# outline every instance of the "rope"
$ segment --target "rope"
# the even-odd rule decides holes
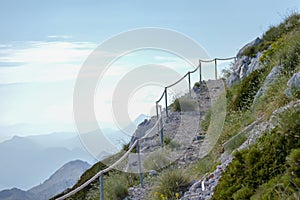
[[[199,62],[206,62],[206,63],[210,62],[214,62],[216,60],[221,60],[222,61],[235,59],[237,57],[230,57],[228,58],[217,58],[210,60],[203,60],[199,59]]]
[[[189,71],[189,73],[193,73],[197,71],[200,66],[198,66],[198,67],[193,70],[194,71]]]
[[[165,93],[163,92],[160,98],[158,98],[160,99],[156,101],[156,104],[158,104],[162,99]]]
[[[187,72],[184,76],[174,83],[166,87],[167,88],[169,88],[177,84],[185,78],[188,74]]]

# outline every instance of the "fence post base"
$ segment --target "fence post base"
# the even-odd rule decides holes
[[[103,178],[103,174],[101,173],[99,177],[100,187],[100,200],[104,200],[104,187]]]
[[[136,145],[138,156],[138,165],[139,175],[140,181],[140,185],[143,189],[144,186],[143,181],[143,177],[141,163],[140,153],[140,149],[139,140],[137,142],[137,147]]]

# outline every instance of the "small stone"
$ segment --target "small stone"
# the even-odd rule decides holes
[[[195,192],[199,194],[202,193],[202,188],[198,188],[195,190],[197,191]]]
[[[157,176],[158,174],[159,173],[155,170],[150,170],[149,175],[152,176]]]
[[[196,191],[197,188],[201,188],[201,181],[194,183],[190,188],[190,190],[188,190],[192,192]]]
[[[128,190],[129,195],[133,195],[132,194],[134,191],[134,187],[130,187]]]
[[[190,192],[188,191],[187,190],[184,194],[184,196],[186,196],[190,195]]]
[[[211,174],[207,177],[207,180],[214,178],[214,174],[213,173]]]

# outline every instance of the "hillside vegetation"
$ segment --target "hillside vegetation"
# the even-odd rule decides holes
[[[300,199],[300,123],[300,107],[295,107],[286,110],[276,117],[278,121],[275,128],[270,131],[265,131],[256,143],[245,149],[235,152],[233,161],[227,168],[215,190],[213,199]],[[262,117],[265,121],[269,119],[272,113],[277,109],[300,97],[296,94],[290,98],[286,94],[288,80],[296,73],[300,71],[300,15],[295,14],[287,18],[281,25],[271,27],[263,36],[263,40],[258,46],[247,48],[243,54],[252,56],[259,51],[263,51],[260,61],[262,68],[255,71],[237,84],[228,89],[228,114],[223,137],[231,136],[235,134],[239,127],[244,127],[244,123],[248,124],[258,118]],[[263,84],[267,76],[275,66],[280,66],[280,76],[276,79],[269,86],[262,96],[255,101],[254,98],[258,90]]]
[[[253,59],[260,53],[258,68],[226,89],[227,111],[224,126],[218,141],[211,152],[201,160],[179,169],[176,164],[161,170],[157,177],[148,178],[148,192],[147,199],[159,199],[163,200],[178,199],[189,199],[185,194],[191,184],[215,170],[221,163],[221,155],[233,155],[233,160],[222,173],[222,176],[211,195],[213,199],[300,199],[300,105],[299,101],[300,95],[300,88],[294,85],[290,88],[288,83],[295,73],[300,72],[300,14],[292,14],[279,25],[270,27],[264,34],[260,42],[245,49],[238,59]],[[128,196],[128,188],[139,184],[137,175],[114,171],[105,175],[105,199],[123,199]],[[237,150],[249,137],[248,132],[241,134],[245,127],[255,122],[260,123],[269,122],[276,112],[273,127],[262,132],[256,141],[245,148]],[[68,199],[99,199],[99,181],[95,180],[92,184]],[[104,169],[105,165],[99,162],[83,174],[80,180],[73,188],[77,187],[100,170]],[[200,125],[203,132],[209,131],[210,121],[211,116],[214,112],[214,108],[218,108],[218,100],[206,115]],[[174,102],[173,106],[174,111],[181,111],[178,102]],[[292,102],[296,102],[296,106],[289,106]],[[280,109],[286,105],[286,109]],[[278,73],[274,76],[276,69]],[[119,157],[121,153],[114,156]],[[143,177],[148,177],[145,173]]]

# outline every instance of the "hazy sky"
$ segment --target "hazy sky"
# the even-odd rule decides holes
[[[0,103],[0,141],[15,134],[21,135],[45,133],[56,131],[74,131],[72,103],[72,98],[75,80],[81,66],[89,54],[103,41],[118,33],[133,29],[147,27],[155,27],[171,29],[182,33],[190,37],[200,44],[211,57],[230,57],[235,55],[240,47],[259,36],[271,25],[276,25],[287,15],[293,11],[299,11],[299,0],[253,0],[249,1],[233,0],[222,1],[218,0],[168,1],[103,1],[55,0],[48,1],[32,0],[2,0],[0,4]],[[166,53],[146,51],[133,53],[129,58],[120,59],[110,73],[106,76],[107,80],[119,80],[122,75],[121,70],[133,65],[150,63],[167,64],[174,67],[179,74],[191,69],[186,63]],[[138,92],[129,106],[133,112],[129,114],[134,119],[141,111],[148,115],[150,108],[144,109],[160,94],[156,94],[162,89],[160,87]],[[103,88],[104,92],[98,98],[99,104],[96,109],[99,119],[105,127],[111,126],[112,117],[108,115],[111,109],[107,103],[111,99],[110,93],[115,84],[107,85]],[[145,98],[137,98],[141,95]],[[132,105],[136,105],[135,111]]]

